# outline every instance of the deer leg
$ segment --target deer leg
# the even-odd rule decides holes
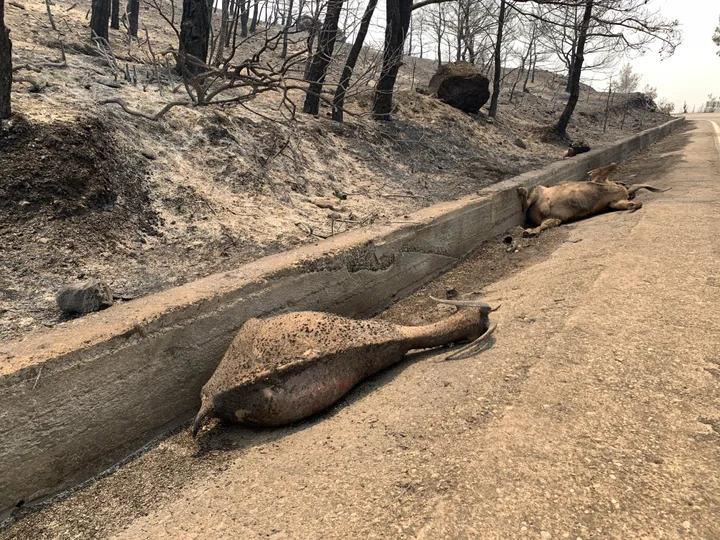
[[[643,203],[640,201],[632,201],[623,199],[623,200],[613,202],[609,204],[609,209],[621,211],[626,210],[633,212],[641,208]]]
[[[532,229],[525,229],[523,232],[523,237],[535,237],[539,235],[544,230],[559,226],[562,223],[560,219],[555,218],[551,218],[545,220],[538,226]]]
[[[528,201],[528,191],[524,186],[523,188],[522,186],[517,188],[517,192],[520,198],[522,210],[524,213],[529,206]]]

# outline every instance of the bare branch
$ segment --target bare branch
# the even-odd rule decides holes
[[[120,98],[112,98],[99,102],[103,105],[108,104],[117,104],[128,114],[135,116],[144,118],[148,120],[155,121],[160,119],[169,111],[174,107],[181,106],[187,106],[192,104],[186,100],[182,101],[174,101],[167,104],[159,111],[153,115],[141,112],[130,108],[125,101]]]

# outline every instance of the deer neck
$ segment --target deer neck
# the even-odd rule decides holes
[[[483,317],[474,309],[465,309],[447,318],[432,324],[417,326],[406,326],[402,327],[411,349],[418,349],[433,348],[450,343],[474,339],[480,336],[483,330],[481,321]]]

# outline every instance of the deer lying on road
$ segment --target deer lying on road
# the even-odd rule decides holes
[[[418,326],[402,326],[379,320],[356,320],[321,312],[297,312],[278,315],[264,319],[250,319],[242,326],[211,379],[203,387],[201,395],[202,404],[192,428],[193,438],[207,419],[215,417],[225,421],[260,426],[279,426],[299,420],[320,412],[336,402],[360,381],[400,361],[407,352],[413,349],[435,348],[449,343],[472,342],[456,354],[474,349],[489,338],[497,326],[489,321],[490,306],[483,302],[471,300],[441,300],[433,298],[437,302],[455,306],[460,310],[453,315],[433,324]]]
[[[613,163],[589,172],[591,180],[587,182],[568,182],[549,187],[537,185],[530,192],[524,187],[517,188],[527,221],[533,224],[535,228],[525,230],[524,237],[534,237],[546,229],[554,227],[566,222],[580,219],[611,210],[624,210],[635,211],[642,207],[642,202],[632,200],[639,189],[647,189],[653,192],[663,192],[669,189],[660,189],[647,184],[639,184],[628,186],[610,180],[609,176],[617,169],[617,165]]]

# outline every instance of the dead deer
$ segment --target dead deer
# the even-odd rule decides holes
[[[524,237],[534,237],[546,229],[554,227],[566,222],[577,220],[604,212],[626,210],[633,212],[642,207],[642,202],[632,200],[639,189],[646,189],[653,192],[664,192],[671,188],[662,189],[646,184],[628,186],[610,180],[609,176],[617,169],[617,164],[613,164],[590,171],[591,182],[568,182],[549,187],[537,185],[530,192],[524,187],[518,188],[523,211],[528,222],[534,224],[535,228],[524,230]]]
[[[214,374],[201,391],[202,404],[192,428],[194,438],[206,419],[216,417],[224,421],[259,426],[279,426],[299,420],[320,412],[336,402],[362,380],[398,362],[409,350],[432,348],[450,343],[471,342],[464,350],[485,342],[497,327],[489,321],[490,306],[483,302],[471,300],[440,300],[432,298],[438,302],[458,307],[458,313],[436,323],[422,326],[402,326],[379,320],[355,320],[327,313],[305,311],[278,315],[263,319],[249,319],[240,329]]]

